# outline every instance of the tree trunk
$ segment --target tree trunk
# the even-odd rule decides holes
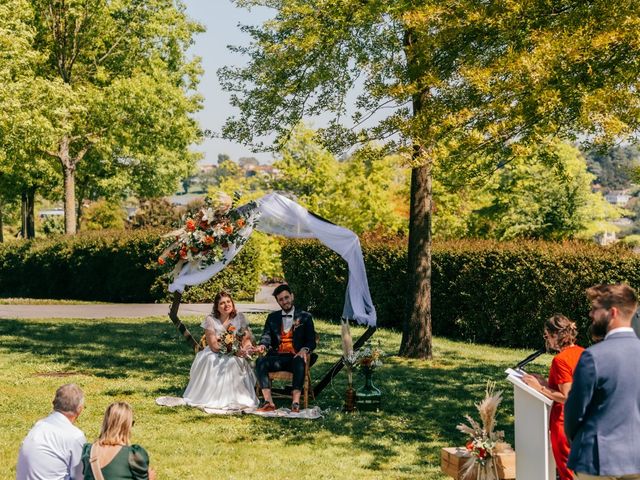
[[[419,165],[412,168],[408,251],[407,286],[405,301],[405,321],[403,325],[403,334],[400,349],[400,355],[415,358],[432,358],[431,299],[431,249],[432,245],[431,228],[433,199],[432,194],[432,160],[424,151],[424,147],[416,138],[414,142],[413,165]],[[404,40],[404,45],[409,79],[417,79],[420,67],[414,59],[414,50],[416,46],[416,37],[414,31],[406,30]],[[422,115],[423,102],[428,93],[426,88],[414,95],[412,103],[414,117]]]
[[[61,162],[64,179],[64,205],[65,227],[65,233],[69,235],[75,235],[77,230],[76,225],[75,194],[75,162],[71,159],[69,145],[71,140],[67,137],[63,137],[59,146],[59,157]]]
[[[0,199],[0,243],[4,243],[3,226],[3,209],[4,205],[2,201]]]
[[[35,187],[32,187],[27,190],[26,195],[26,238],[31,239],[35,239],[35,191],[36,191]]]
[[[27,193],[23,190],[21,193],[21,228],[20,235],[23,239],[27,239]]]
[[[35,215],[34,211],[35,207],[35,187],[31,187],[26,190],[23,190],[21,194],[21,237],[25,239],[31,239],[35,238]]]
[[[432,188],[431,163],[412,169],[411,189],[410,220],[407,280],[408,280],[406,318],[404,325],[400,352],[402,356],[417,358],[432,358],[431,301],[431,230]]]

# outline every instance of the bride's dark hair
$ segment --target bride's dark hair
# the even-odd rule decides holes
[[[226,297],[230,299],[232,304],[233,308],[232,312],[230,314],[230,318],[234,318],[237,316],[237,312],[235,304],[230,294],[224,291],[220,291],[214,298],[213,314],[216,318],[220,319],[221,316],[218,308],[221,300]]]

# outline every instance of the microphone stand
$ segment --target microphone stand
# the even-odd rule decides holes
[[[529,363],[531,362],[541,355],[545,353],[546,353],[546,348],[543,347],[528,356],[517,364],[514,368],[514,370],[520,370]]]

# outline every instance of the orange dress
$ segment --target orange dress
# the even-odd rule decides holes
[[[572,471],[566,467],[570,449],[569,444],[564,432],[564,405],[561,403],[554,402],[551,409],[550,418],[550,436],[552,448],[560,480],[573,480],[574,478]],[[573,382],[573,374],[584,348],[576,345],[564,349],[554,357],[550,368],[548,382],[551,389],[558,390],[558,385]]]

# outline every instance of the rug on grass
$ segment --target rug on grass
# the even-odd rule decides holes
[[[227,415],[250,414],[257,415],[263,417],[289,418],[308,419],[317,419],[322,417],[322,410],[318,407],[304,409],[297,413],[292,412],[289,408],[281,408],[271,412],[257,412],[255,408],[239,406],[232,406],[221,409],[194,405],[190,407],[196,408],[208,414],[215,415]],[[182,397],[163,396],[165,397],[158,397],[155,401],[157,405],[169,407],[188,406]]]

